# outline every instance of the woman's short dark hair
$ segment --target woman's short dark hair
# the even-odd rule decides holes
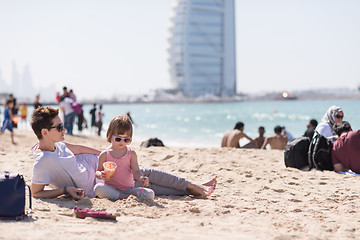
[[[58,116],[59,111],[60,110],[49,107],[43,108],[45,107],[38,107],[34,112],[32,116],[31,122],[31,126],[35,134],[39,140],[42,139],[41,129],[49,129],[51,128],[53,123],[52,120],[56,117]]]

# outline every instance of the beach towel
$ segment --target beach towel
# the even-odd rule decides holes
[[[360,176],[360,174],[350,171],[345,172],[343,171],[339,171],[338,173],[347,175]]]

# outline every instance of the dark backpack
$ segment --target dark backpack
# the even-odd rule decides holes
[[[310,169],[314,168],[321,171],[326,170],[332,171],[334,170],[332,161],[331,157],[331,153],[333,144],[330,140],[321,135],[317,132],[315,132],[312,140],[310,143],[308,154],[309,165]]]
[[[310,143],[310,139],[307,137],[300,137],[294,139],[286,145],[284,155],[284,159],[286,167],[291,167],[299,169],[301,169],[307,166],[308,166],[308,152]]]
[[[31,210],[31,193],[30,186],[26,185],[24,179],[22,175],[6,172],[0,172],[0,220],[22,220],[26,216],[25,211],[25,187],[27,186],[29,191],[29,213]]]
[[[146,147],[157,146],[164,147],[164,145],[162,141],[160,139],[156,138],[151,138],[141,143],[141,147]]]

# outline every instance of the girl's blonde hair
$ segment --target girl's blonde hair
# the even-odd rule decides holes
[[[133,132],[132,123],[128,115],[119,115],[121,116],[114,117],[111,121],[108,128],[107,133],[107,141],[110,142],[111,142],[113,134],[114,135],[123,135],[125,134],[129,136],[130,137],[132,137]]]

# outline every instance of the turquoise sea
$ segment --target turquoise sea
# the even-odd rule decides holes
[[[234,127],[236,122],[241,120],[245,125],[244,133],[253,138],[258,136],[257,130],[259,126],[264,126],[266,131],[265,136],[273,134],[273,130],[276,125],[285,126],[287,130],[295,137],[301,136],[305,131],[308,123],[310,119],[315,118],[319,123],[329,106],[333,105],[337,105],[343,108],[345,117],[344,120],[349,121],[354,129],[360,129],[360,115],[357,111],[360,105],[360,100],[292,100],[290,101],[249,101],[218,103],[156,103],[134,104],[107,104],[103,105],[104,117],[104,125],[103,136],[105,136],[108,124],[114,116],[124,114],[129,110],[135,123],[134,134],[133,138],[135,142],[140,142],[152,137],[159,137],[167,146],[208,147],[219,147],[221,142],[222,137],[225,131]],[[92,106],[87,104],[84,108],[85,117],[90,123],[90,116],[89,112]],[[86,129],[82,134],[96,134]],[[241,145],[247,143],[247,139],[241,142]],[[33,109],[29,106],[28,111],[31,113]],[[78,126],[74,126],[76,130]]]

